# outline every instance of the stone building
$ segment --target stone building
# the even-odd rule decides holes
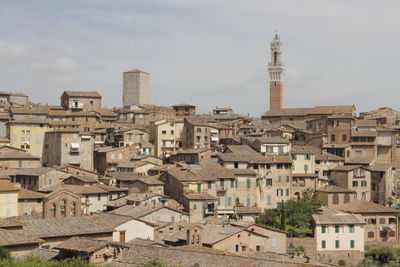
[[[43,153],[43,162],[44,166],[54,166],[71,165],[92,171],[93,169],[93,156],[94,140],[92,135],[80,132],[76,130],[59,130],[55,131],[50,131],[45,133],[45,137]]]
[[[149,104],[150,84],[150,74],[146,72],[136,69],[129,71],[123,73],[123,106],[126,107],[137,105]]]
[[[371,199],[371,171],[365,167],[358,165],[345,165],[341,166],[334,167],[331,178],[334,184],[340,187],[350,189],[355,191],[354,199],[361,200],[359,199],[370,201]]]
[[[96,91],[64,91],[61,97],[61,106],[67,109],[78,111],[80,110],[85,111],[94,111],[100,113],[101,111],[101,107],[102,103],[101,102],[102,96]]]
[[[43,219],[54,218],[73,217],[80,216],[83,214],[82,210],[82,206],[80,196],[72,191],[66,188],[62,188],[59,190],[54,191],[44,197],[43,204]]]
[[[0,146],[0,170],[6,170],[12,168],[34,168],[41,167],[41,165],[40,158],[32,155],[26,152],[25,150],[8,146]]]
[[[6,180],[0,180],[0,218],[18,216],[18,194],[19,188],[13,185],[13,184]]]
[[[195,112],[196,106],[188,104],[176,104],[178,105],[174,105],[171,107],[175,110],[177,118],[178,117],[191,116],[196,114],[196,110]]]
[[[398,241],[399,236],[398,233],[398,219],[396,215],[398,211],[395,209],[368,201],[364,200],[355,200],[353,201],[339,205],[331,205],[332,208],[351,213],[356,214],[360,214],[365,222],[365,242],[373,242]]]
[[[183,130],[184,130],[184,125],[183,121],[179,120],[167,120],[163,119],[165,120],[156,121],[150,124],[150,142],[155,145],[155,156],[162,156],[169,155],[176,150],[183,147],[184,138],[185,134]]]

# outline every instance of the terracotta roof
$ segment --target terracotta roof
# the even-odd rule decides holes
[[[35,236],[30,235],[25,233],[18,233],[14,231],[9,231],[1,229],[0,230],[0,246],[6,247],[11,246],[27,244],[37,244],[42,243],[45,241]]]
[[[45,194],[34,191],[29,190],[21,188],[18,193],[18,200],[31,199],[43,199],[45,195]]]
[[[0,151],[0,160],[11,160],[16,159],[35,160],[40,160],[40,158],[38,157],[36,157],[24,151]]]
[[[319,149],[311,146],[293,146],[290,152],[292,154],[313,154],[313,155],[319,152]]]
[[[240,214],[257,214],[261,213],[261,209],[259,207],[253,206],[244,206],[240,207],[238,205],[235,209],[235,213]]]
[[[148,203],[150,204],[144,205],[133,206],[131,205],[125,205],[116,209],[111,211],[110,213],[115,214],[129,216],[136,218],[140,218],[158,211],[162,209],[170,210],[174,212],[176,212],[187,215],[187,213],[159,204],[153,204],[155,205]]]
[[[321,212],[322,213],[314,214],[312,216],[316,224],[319,225],[334,224],[338,225],[339,224],[365,224],[365,221],[362,215],[358,214],[347,213],[336,209],[325,207],[320,208]]]
[[[320,115],[343,114],[352,114],[354,111],[354,106],[315,106],[317,107],[309,108],[294,108],[274,110],[270,110],[263,114],[262,117],[273,117],[290,116],[294,117],[297,116],[316,115]]]
[[[64,91],[63,95],[64,94],[65,94],[70,97],[87,97],[100,98],[102,97],[101,94],[96,91]]]
[[[103,240],[91,239],[79,237],[74,237],[69,239],[54,246],[55,249],[65,250],[77,252],[92,253],[97,251],[107,246],[111,242]]]
[[[117,226],[129,221],[133,219],[130,217],[113,214],[102,213],[91,216],[67,217],[68,218],[50,219],[27,220],[23,229],[25,233],[35,236],[43,238],[62,236],[72,236],[88,234],[103,233],[110,233],[114,231]]]
[[[0,218],[0,228],[4,228],[4,229],[16,227],[21,227],[25,224],[23,222],[16,217],[9,217],[5,218]]]
[[[385,172],[392,168],[391,164],[385,163],[374,162],[375,163],[371,164],[372,165],[367,168],[371,170],[372,171],[376,171]]]
[[[190,104],[186,104],[182,103],[183,104],[178,104],[171,106],[174,107],[197,107],[195,106]]]
[[[117,168],[136,168],[147,165],[151,165],[156,166],[156,164],[146,161],[130,161],[132,162],[119,163],[117,164]]]
[[[133,183],[134,182],[140,182],[149,185],[164,185],[165,183],[157,178],[159,178],[159,176],[151,176],[149,177],[142,177],[134,179]]]
[[[316,191],[322,192],[335,193],[355,193],[355,191],[350,189],[340,187],[333,185],[327,185],[316,189]]]
[[[230,151],[225,153],[243,153],[250,154],[254,153],[258,154],[259,153],[250,147],[251,146],[245,145],[228,145],[226,149]]]
[[[269,162],[267,158],[262,155],[258,153],[217,153],[217,155],[222,161],[227,162],[239,162],[258,163],[267,163]]]
[[[137,173],[133,172],[108,172],[107,175],[117,180],[124,181],[132,181],[138,178],[144,177],[143,176]]]
[[[257,142],[261,144],[289,144],[290,142],[290,140],[285,138],[275,137],[256,137],[252,138],[253,142]]]
[[[340,165],[332,169],[335,171],[352,171],[354,169],[358,168],[362,168],[367,169],[366,167],[359,165]]]
[[[331,207],[335,209],[341,210],[354,213],[361,213],[359,214],[368,213],[396,213],[397,211],[398,210],[392,208],[364,200],[354,200],[352,201],[344,204],[338,205],[332,205]]]
[[[59,254],[59,250],[40,248],[35,248],[23,256],[25,258],[33,257],[38,258],[49,261],[50,260],[54,260]]]
[[[0,180],[0,192],[11,192],[15,191],[16,192],[20,190],[21,189],[15,186],[10,182],[6,180]]]
[[[48,124],[48,121],[35,117],[26,117],[24,118],[19,119],[15,120],[12,120],[7,123],[11,124]]]
[[[198,149],[190,149],[178,150],[173,152],[173,155],[186,154],[196,154],[205,152],[211,150],[211,148],[202,148]]]
[[[184,197],[190,200],[214,200],[217,198],[208,194],[202,193],[186,193],[188,194],[184,194]]]

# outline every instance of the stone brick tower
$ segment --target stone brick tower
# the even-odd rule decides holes
[[[285,71],[285,67],[282,58],[282,44],[279,35],[276,33],[271,43],[270,42],[271,50],[271,61],[268,65],[268,71],[270,83],[270,104],[269,109],[272,110],[283,109],[283,84]]]

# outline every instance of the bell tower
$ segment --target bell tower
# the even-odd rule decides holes
[[[268,66],[268,71],[270,83],[270,102],[269,109],[274,110],[283,109],[283,84],[285,71],[285,67],[282,58],[282,44],[279,35],[276,33],[270,45],[271,55],[271,60]]]

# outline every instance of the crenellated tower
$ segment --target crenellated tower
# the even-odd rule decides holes
[[[268,71],[270,83],[270,104],[269,109],[272,110],[283,109],[283,85],[285,70],[285,68],[282,57],[282,44],[279,35],[276,33],[270,45],[271,55],[271,61],[268,65]]]

